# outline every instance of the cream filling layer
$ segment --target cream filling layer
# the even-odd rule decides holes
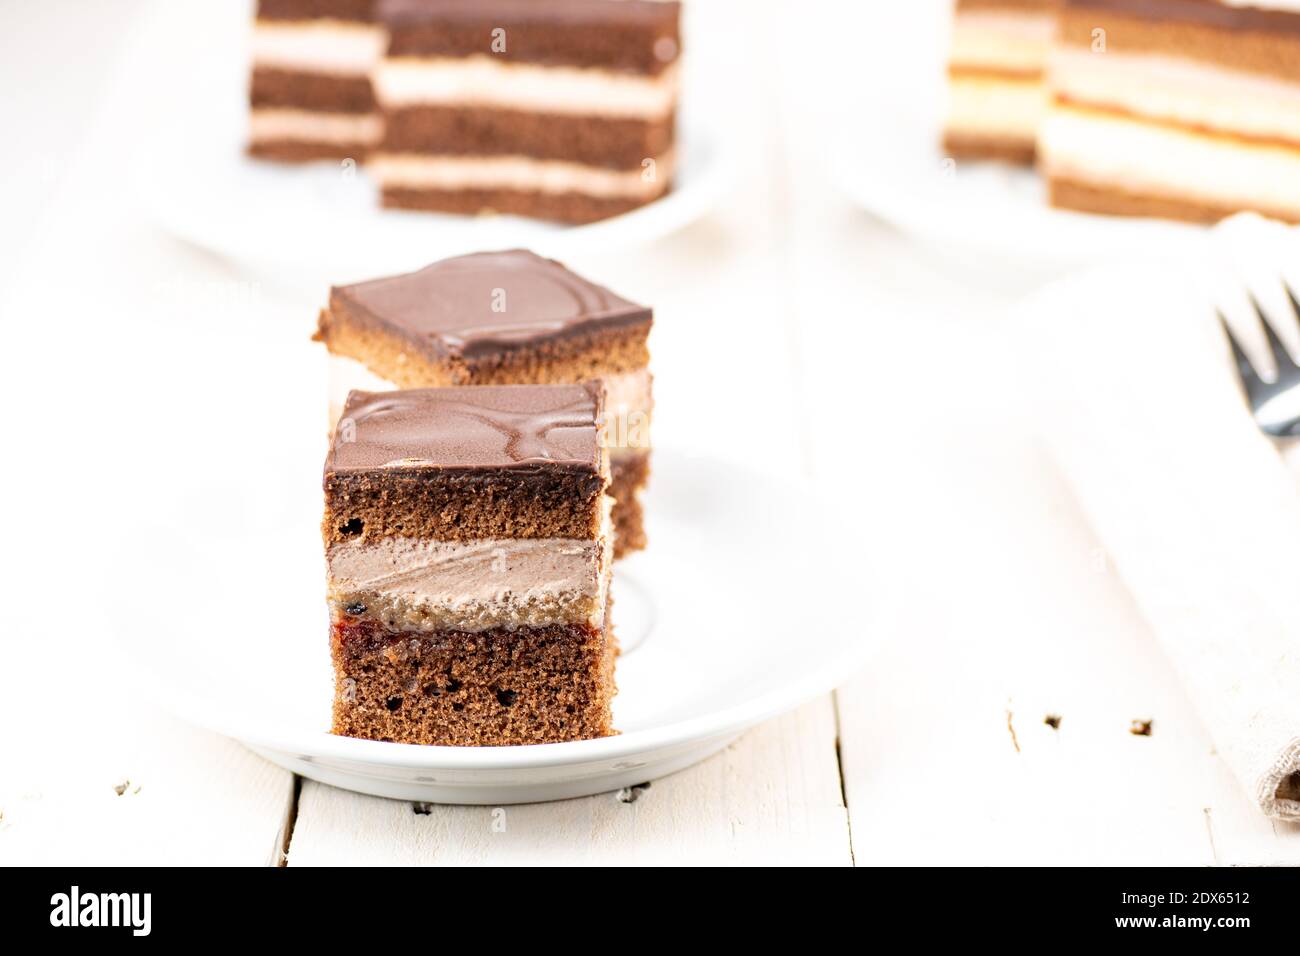
[[[640,170],[612,170],[563,161],[538,160],[520,156],[437,156],[385,153],[376,156],[367,163],[370,172],[384,188],[443,190],[499,189],[558,194],[574,193],[602,199],[650,200],[662,194],[672,177],[673,157],[671,153],[646,162]]]
[[[1010,11],[979,10],[958,13],[954,19],[950,57],[952,67],[1031,73],[1041,71],[1055,31],[1055,17],[1049,13],[1025,13]]]
[[[254,141],[283,140],[348,144],[356,143],[369,144],[377,143],[382,135],[382,118],[376,115],[320,112],[275,108],[253,108],[250,113],[250,135]]]
[[[678,89],[677,66],[670,66],[657,76],[631,75],[590,68],[550,67],[524,63],[509,63],[485,54],[467,57],[426,59],[404,58],[384,59],[375,72],[374,84],[378,101],[388,109],[426,105],[491,107],[536,112],[625,118],[662,119],[674,110]]]
[[[629,372],[609,374],[601,377],[606,393],[606,443],[614,455],[625,449],[644,449],[650,447],[649,424],[653,407],[652,376],[647,367]],[[381,392],[397,388],[393,383],[379,376],[358,360],[330,353],[328,360],[328,394],[330,431],[334,430],[351,391]]]
[[[1050,109],[1039,134],[1040,165],[1049,176],[1146,195],[1257,209],[1278,214],[1300,215],[1300,149],[1220,137],[1151,124],[1113,114],[1091,112],[1058,105]]]
[[[335,20],[317,20],[288,22],[259,20],[254,25],[251,45],[253,66],[293,71],[343,76],[368,76],[381,59],[387,42],[384,28],[374,25]]]
[[[1191,126],[1300,143],[1300,84],[1214,65],[1166,56],[1108,52],[1103,55],[1069,47],[1053,54],[1048,75],[1051,89],[1073,102],[1117,108],[1126,112]]]
[[[329,600],[335,612],[373,619],[397,630],[451,630],[470,631],[582,623],[600,626],[605,616],[609,533],[600,540],[540,539],[508,539],[456,542],[391,537],[377,543],[350,542],[332,546],[327,553]]]
[[[651,422],[653,406],[651,373],[647,367],[635,371],[601,376],[605,391],[605,415],[606,423],[602,438],[603,443],[616,456],[649,449],[651,445]]]
[[[949,78],[949,110],[946,127],[949,132],[984,137],[1033,142],[1047,104],[1047,96],[1043,85],[1036,80],[1019,80],[1003,77],[959,75]]]

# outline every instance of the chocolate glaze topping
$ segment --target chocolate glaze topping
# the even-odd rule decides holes
[[[580,24],[590,25],[605,22],[626,22],[648,24],[675,22],[678,15],[679,2],[666,3],[659,0],[623,0],[615,5],[605,0],[518,0],[494,0],[489,5],[482,0],[377,0],[379,17],[391,26],[433,21],[466,20],[477,21],[485,19],[509,25],[512,21],[563,25]]]
[[[603,413],[603,391],[598,382],[571,385],[527,385],[452,387],[379,392],[351,391],[332,440],[324,471],[331,473],[366,471],[380,468],[486,470],[507,468],[558,469],[598,472],[600,459],[599,430]]]
[[[290,21],[295,22],[316,19],[369,22],[376,19],[376,0],[259,0],[256,15],[258,19]]]
[[[412,273],[331,289],[331,309],[391,329],[418,347],[430,348],[436,357],[461,356],[471,358],[603,329],[651,322],[652,312],[572,273],[561,264],[524,250],[472,254],[444,260]]]
[[[1064,0],[1070,10],[1108,12],[1144,19],[1181,21],[1229,30],[1251,30],[1295,33],[1300,31],[1300,14],[1282,9],[1270,9],[1264,6],[1231,6],[1217,0]]]

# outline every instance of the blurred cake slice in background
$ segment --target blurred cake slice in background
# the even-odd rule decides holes
[[[259,0],[252,36],[252,72],[250,88],[249,152],[256,157],[286,161],[362,159],[381,137],[382,122],[375,108],[370,75],[382,56],[386,37],[375,21],[372,0]]]
[[[943,145],[948,157],[996,159],[1025,164],[1034,162],[1036,135],[1045,104],[1043,70],[1055,29],[1055,0],[956,0],[949,64],[949,103]]]
[[[1160,217],[1209,222],[1245,209],[1290,221],[1300,221],[1300,3],[1262,0],[1252,5],[1203,0],[1070,0],[1062,9],[1060,35],[1047,72],[1052,102],[1040,133],[1039,158],[1055,206],[1098,213]]]
[[[473,214],[491,211],[573,223],[600,220],[647,204],[668,192],[674,175],[680,4],[662,0],[442,0],[381,0],[378,10],[390,37],[388,51],[375,76],[376,95],[385,119],[384,143],[369,167],[381,186],[385,206]]]

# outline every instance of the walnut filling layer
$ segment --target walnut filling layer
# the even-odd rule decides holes
[[[347,617],[372,619],[392,630],[415,631],[447,630],[474,631],[582,623],[598,626],[604,617],[609,574],[611,537],[605,516],[606,533],[597,541],[558,539],[507,539],[460,542],[445,542],[393,537],[374,544],[351,542],[332,546],[327,553],[330,605],[336,619]]]

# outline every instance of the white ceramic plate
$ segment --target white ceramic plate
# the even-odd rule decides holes
[[[416,269],[437,258],[478,249],[525,247],[556,256],[594,248],[607,250],[649,242],[691,223],[715,205],[726,180],[721,142],[684,123],[678,143],[679,162],[673,190],[663,198],[634,211],[590,225],[568,226],[509,216],[467,216],[382,209],[375,185],[356,164],[313,163],[294,166],[251,159],[244,152],[244,109],[193,112],[187,128],[173,128],[142,149],[134,168],[136,191],[155,219],[172,234],[239,263],[263,267],[310,267],[337,280]]]
[[[360,169],[329,163],[290,165],[251,160],[245,153],[248,119],[247,91],[253,6],[252,2],[207,4],[180,13],[167,3],[155,10],[154,42],[184,58],[172,66],[177,82],[159,87],[157,69],[139,81],[157,132],[144,137],[132,163],[134,193],[159,224],[175,235],[249,268],[310,273],[317,281],[346,282],[423,266],[438,258],[476,250],[522,246],[557,256],[634,246],[667,235],[708,212],[729,183],[735,155],[713,109],[686,87],[682,101],[675,188],[667,197],[622,216],[585,226],[566,226],[512,217],[472,217],[380,209],[375,186]]]
[[[844,523],[814,491],[723,464],[657,449],[647,503],[650,549],[621,563],[615,572],[615,624],[625,648],[617,667],[616,726],[622,734],[604,739],[527,747],[463,748],[406,745],[336,737],[327,733],[332,693],[317,494],[284,494],[286,484],[318,471],[318,457],[259,473],[264,483],[201,489],[169,514],[169,530],[159,530],[154,565],[142,570],[158,599],[121,622],[120,638],[147,690],[182,717],[235,738],[286,769],[329,784],[388,797],[449,803],[504,804],[580,796],[637,784],[683,768],[720,749],[748,727],[830,690],[862,665],[869,645],[863,627],[843,618],[846,594],[863,607],[861,573],[836,558],[835,531]]]
[[[833,178],[853,202],[902,229],[922,237],[1034,263],[1074,266],[1132,254],[1181,256],[1204,241],[1205,227],[1161,220],[1106,217],[1051,209],[1047,204],[1045,187],[1037,173],[1003,164],[968,161],[947,164],[940,146],[946,98],[945,76],[950,24],[949,3],[929,0],[890,17],[887,42],[874,43],[871,56],[824,58],[821,62],[823,88],[840,91],[836,114],[827,124],[836,145],[825,152]]]

